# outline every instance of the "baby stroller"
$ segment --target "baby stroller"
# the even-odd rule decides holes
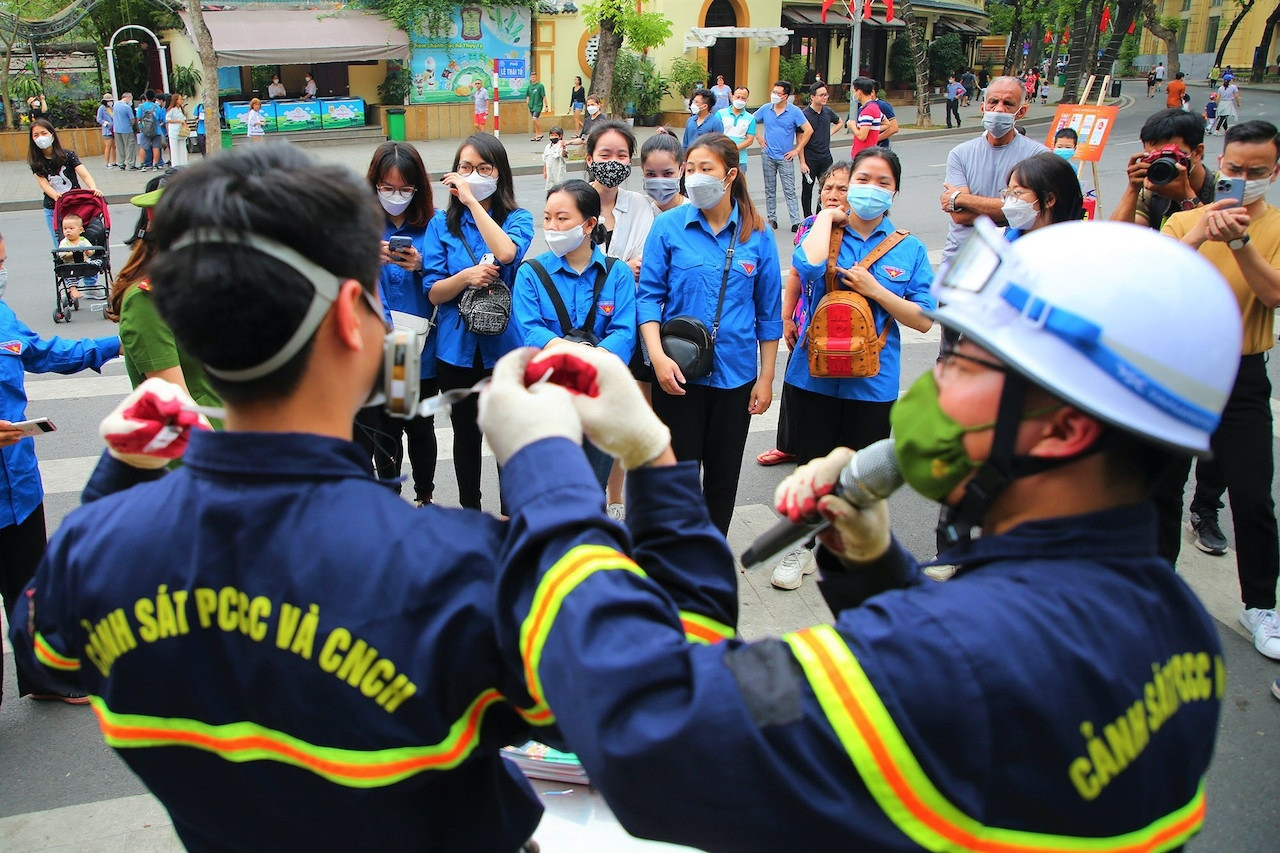
[[[71,213],[79,216],[84,223],[84,236],[94,247],[75,250],[61,248],[52,250],[55,280],[55,308],[52,315],[55,322],[71,322],[73,311],[79,310],[79,299],[73,296],[73,288],[78,289],[81,297],[100,302],[91,309],[102,311],[109,294],[112,283],[110,252],[110,216],[106,199],[87,189],[72,189],[64,193],[55,203],[54,224],[57,241],[62,241],[62,219]]]

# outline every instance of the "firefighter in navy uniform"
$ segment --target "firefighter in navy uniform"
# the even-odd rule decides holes
[[[92,505],[68,515],[12,621],[15,653],[71,687],[89,692],[105,738],[165,805],[189,850],[309,850],[342,849],[516,851],[531,837],[543,808],[522,775],[498,755],[499,747],[551,732],[549,715],[525,691],[523,673],[504,664],[494,627],[494,588],[505,525],[479,511],[413,507],[372,477],[351,436],[352,417],[378,383],[387,332],[377,294],[379,222],[365,186],[343,168],[322,166],[294,148],[269,146],[208,160],[170,182],[152,227],[161,252],[152,267],[156,306],[186,349],[202,362],[227,408],[226,433],[194,431],[190,400],[173,386],[150,379],[103,422],[109,448],[85,492]],[[704,543],[703,556],[723,566],[721,588],[688,605],[692,631],[733,623],[737,610],[732,556],[703,513],[686,519],[678,531]],[[561,434],[582,441],[578,417],[567,403],[519,428],[525,439]],[[135,466],[177,455],[190,434],[182,469],[143,475]],[[538,457],[555,468],[583,459],[580,446]],[[642,566],[654,560],[640,543],[634,553]]]
[[[896,404],[895,445],[908,485],[948,506],[948,530],[983,529],[939,558],[960,568],[947,584],[932,582],[890,534],[884,502],[859,511],[832,490],[853,452],[843,448],[798,470],[778,488],[778,508],[793,519],[827,517],[818,557],[835,623],[753,643],[685,644],[684,628],[589,500],[592,483],[587,468],[533,470],[533,455],[517,456],[503,474],[507,501],[514,511],[502,582],[510,624],[503,648],[528,667],[530,689],[543,701],[626,829],[633,834],[716,850],[814,850],[1155,851],[1179,848],[1204,822],[1204,788],[1224,687],[1224,667],[1214,622],[1157,552],[1147,486],[1175,454],[1203,454],[1233,382],[1240,334],[1232,293],[1208,262],[1146,228],[1109,223],[1057,225],[1008,245],[985,219],[934,288],[942,306],[930,315],[961,333],[960,342]],[[584,348],[561,348],[533,360],[572,358],[592,366],[598,391],[573,397],[588,439],[614,453],[647,419],[627,375]],[[653,446],[631,458],[647,460],[642,489],[629,494],[628,524],[683,475]],[[520,405],[519,387],[504,390],[495,374],[491,410]],[[669,560],[694,582],[705,571],[695,558]]]

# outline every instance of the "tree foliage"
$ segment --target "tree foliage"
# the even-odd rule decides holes
[[[591,92],[608,100],[610,93],[616,88],[615,73],[619,53],[624,43],[630,50],[640,53],[664,43],[672,36],[672,22],[660,13],[642,11],[639,4],[631,0],[593,0],[582,7],[582,20],[588,31],[598,28],[597,56],[591,82]],[[624,104],[610,104],[610,109],[616,112]]]
[[[408,34],[422,32],[433,35],[439,35],[447,32],[460,4],[448,0],[360,0],[359,5],[378,14],[394,23]],[[499,6],[537,9],[538,0],[468,0],[467,5],[488,9]]]
[[[967,57],[958,33],[948,33],[933,40],[929,48],[929,69],[932,82],[941,85],[945,84],[949,75],[958,74],[962,68],[967,66]]]

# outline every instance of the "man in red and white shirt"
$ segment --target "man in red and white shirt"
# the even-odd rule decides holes
[[[853,94],[859,106],[856,118],[851,118],[846,124],[852,131],[855,137],[851,150],[851,156],[855,156],[862,150],[876,146],[879,140],[883,116],[875,97],[876,82],[868,77],[857,77],[853,83]]]

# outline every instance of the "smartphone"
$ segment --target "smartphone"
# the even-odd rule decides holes
[[[404,251],[412,247],[412,238],[405,236],[392,236],[388,241],[388,250],[393,253]]]
[[[481,264],[497,265],[496,258],[493,253],[490,252],[483,255],[480,260]]]
[[[1245,185],[1245,178],[1232,178],[1218,177],[1215,182],[1215,191],[1214,202],[1226,199],[1234,199],[1238,205],[1242,205]]]
[[[39,418],[12,423],[12,427],[22,431],[24,435],[32,437],[55,431],[56,427],[49,418]]]

